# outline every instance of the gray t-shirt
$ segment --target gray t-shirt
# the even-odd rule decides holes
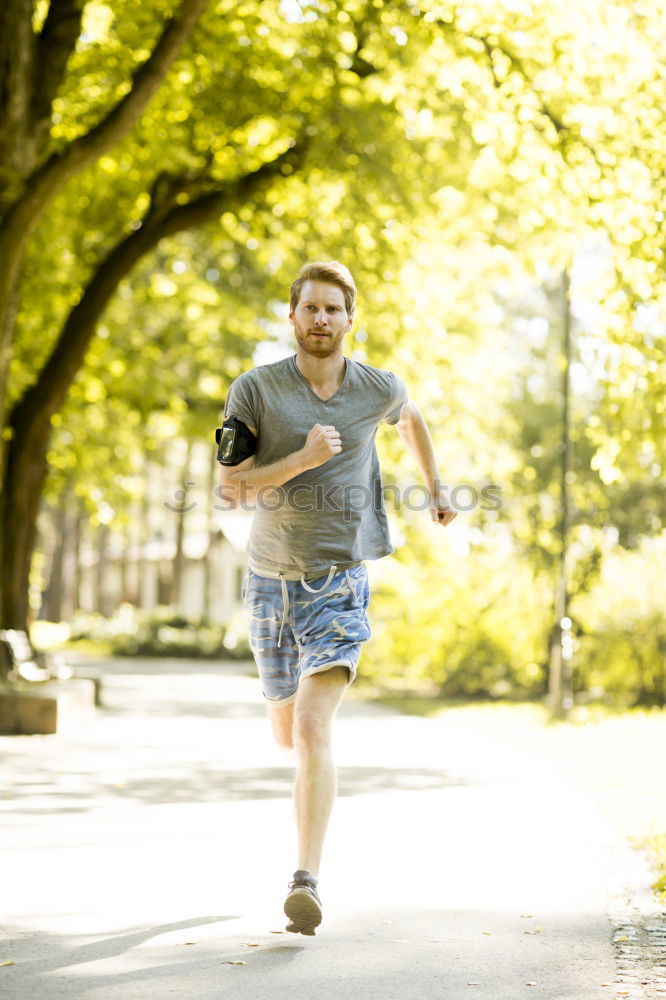
[[[250,568],[256,572],[296,571],[311,576],[335,564],[340,566],[361,560],[379,558],[393,552],[383,500],[381,476],[374,438],[380,421],[396,424],[407,395],[403,382],[391,372],[345,358],[345,373],[339,390],[327,401],[319,398],[299,370],[294,356],[258,367],[238,377],[230,387],[225,406],[225,417],[235,416],[257,430],[258,443],[254,467],[268,465],[302,448],[313,424],[333,425],[340,434],[342,451],[318,467],[299,474],[274,491],[259,491],[248,547]]]

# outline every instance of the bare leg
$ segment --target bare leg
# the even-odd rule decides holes
[[[336,791],[336,774],[332,756],[331,739],[331,723],[347,687],[349,672],[345,666],[336,666],[322,673],[310,676],[301,681],[295,705],[293,732],[298,764],[294,795],[299,851],[298,868],[318,876],[324,839]]]
[[[291,702],[285,706],[268,705],[268,714],[271,725],[273,735],[278,746],[284,749],[291,750],[294,746],[293,730],[294,722],[294,712],[295,702]]]

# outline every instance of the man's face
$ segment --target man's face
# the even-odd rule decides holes
[[[352,323],[346,309],[343,291],[338,285],[321,281],[307,281],[302,288],[299,302],[294,310],[290,310],[289,317],[293,326],[298,345],[307,353],[315,357],[323,358],[331,355],[339,350],[344,335],[351,329]]]

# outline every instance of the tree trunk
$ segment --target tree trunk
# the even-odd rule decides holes
[[[48,512],[53,531],[52,552],[42,604],[41,616],[49,621],[58,622],[62,620],[62,615],[64,584],[64,570],[67,535],[67,494],[63,490],[56,508]]]
[[[137,606],[137,599],[136,560],[133,556],[134,548],[134,533],[132,529],[136,522],[136,508],[132,504],[129,521],[122,530],[122,551],[120,561],[120,602]]]
[[[146,608],[147,579],[149,568],[145,553],[146,545],[150,537],[150,511],[149,480],[150,462],[144,461],[143,480],[144,487],[140,507],[137,555],[137,579],[138,599],[137,604],[140,609]]]
[[[176,517],[176,540],[172,576],[173,586],[171,602],[177,610],[182,611],[181,605],[183,594],[185,522],[188,504],[187,498],[188,488],[190,484],[189,471],[191,460],[191,443],[187,442],[186,452],[181,472],[181,491],[183,498],[171,515]]]
[[[14,337],[22,265],[26,244],[40,218],[67,181],[120,142],[136,124],[195,27],[208,0],[183,0],[179,11],[168,20],[148,59],[134,72],[130,89],[97,125],[42,162],[50,132],[52,102],[65,75],[67,62],[78,37],[83,6],[81,0],[51,0],[40,36],[35,36],[32,26],[34,0],[3,0],[0,8],[0,152],[0,290],[0,626],[26,628],[28,612],[28,579],[38,505],[46,472],[45,457],[49,421],[38,418],[30,434],[31,458],[21,454],[26,441],[8,441],[5,435],[6,389]]]
[[[210,622],[211,608],[212,563],[214,548],[214,491],[218,481],[218,464],[216,460],[214,447],[210,446],[210,460],[206,491],[206,533],[208,541],[203,560],[203,596],[202,617],[206,622]]]
[[[551,718],[564,718],[573,704],[571,685],[571,665],[569,648],[565,649],[563,637],[568,627],[569,595],[569,540],[571,519],[569,482],[572,463],[572,449],[570,403],[571,323],[568,271],[562,273],[561,291],[562,305],[562,424],[560,493],[561,501],[560,532],[560,548],[555,589],[555,621],[551,644],[549,679],[549,701]]]
[[[75,611],[80,610],[82,606],[83,578],[82,567],[83,534],[87,520],[82,499],[76,498],[75,513],[73,551],[72,606]]]
[[[50,424],[42,421],[15,436],[9,444],[1,529],[4,538],[3,557],[0,573],[2,584],[0,596],[0,614],[3,627],[25,630],[27,626],[29,573],[36,533],[36,523],[43,487],[47,472],[46,454]]]
[[[61,620],[66,621],[70,620],[76,606],[74,597],[75,591],[75,564],[76,554],[75,550],[77,531],[77,510],[76,499],[70,484],[64,496],[64,501],[66,508],[66,517],[65,538],[63,550],[62,589]]]
[[[154,187],[153,198],[140,228],[124,236],[101,262],[78,303],[69,314],[53,350],[34,385],[27,390],[12,411],[10,422],[12,436],[8,448],[0,522],[0,627],[24,628],[27,620],[27,585],[30,560],[34,546],[35,518],[47,470],[46,457],[51,418],[62,406],[72,383],[81,367],[98,322],[120,281],[130,273],[136,263],[166,237],[206,222],[225,206],[241,203],[268,185],[288,164],[291,171],[300,160],[305,148],[294,145],[286,152],[241,178],[180,205],[178,199],[183,191],[183,179],[161,179]]]
[[[94,611],[105,617],[110,613],[110,597],[107,584],[109,567],[108,556],[108,542],[109,530],[107,524],[99,524],[95,532],[96,538],[97,562],[95,567],[94,584]]]

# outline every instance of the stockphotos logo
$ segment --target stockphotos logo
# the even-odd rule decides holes
[[[219,502],[215,504],[215,509],[225,511],[240,509],[249,511],[259,508],[270,513],[285,509],[299,513],[342,514],[345,521],[355,520],[365,510],[381,511],[388,504],[393,510],[426,511],[433,505],[433,494],[422,484],[410,484],[405,489],[392,484],[377,483],[375,490],[363,485],[332,485],[300,483],[286,487],[263,487],[256,491],[248,488],[242,481],[239,487],[219,486],[215,489],[215,496]],[[457,512],[466,513],[479,507],[482,511],[498,511],[503,507],[501,486],[488,483],[480,488],[467,482],[452,486],[440,485],[437,495],[439,503],[447,505]],[[197,485],[195,481],[187,481],[185,489],[175,490],[174,503],[165,502],[165,507],[173,512],[186,513],[196,508],[199,504],[187,501],[187,489]]]

